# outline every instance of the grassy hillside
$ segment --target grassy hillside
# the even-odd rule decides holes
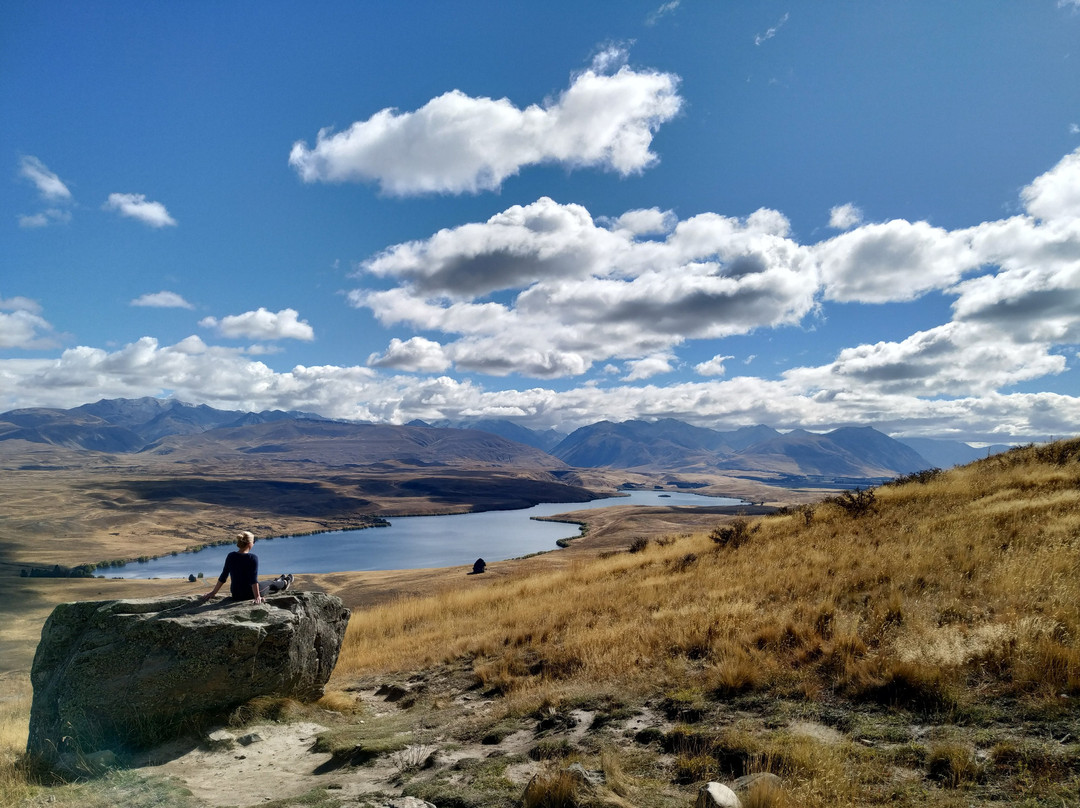
[[[666,756],[662,776],[676,783],[737,776],[749,769],[771,770],[783,777],[791,805],[979,804],[982,800],[1057,805],[1080,784],[1080,440],[1012,451],[947,473],[921,474],[905,482],[704,535],[682,537],[590,562],[559,574],[517,580],[484,589],[400,602],[353,618],[336,677],[427,668],[467,657],[485,687],[503,694],[508,715],[568,709],[585,701],[621,705],[624,710],[651,704],[675,723],[652,739]],[[789,730],[795,717],[811,718],[839,731],[830,742],[815,743]],[[656,770],[639,765],[642,791],[632,803],[659,804],[646,793]]]
[[[334,785],[278,805],[345,805],[338,792],[380,760],[393,761],[394,775],[387,788],[424,798],[439,806],[688,806],[703,781],[771,771],[782,779],[780,790],[744,793],[744,806],[1072,806],[1080,786],[1080,440],[1017,450],[943,473],[920,473],[902,482],[750,521],[720,521],[711,532],[666,536],[541,575],[500,578],[482,586],[401,600],[354,613],[325,707],[341,715],[313,747],[332,756]],[[575,760],[604,780],[586,785],[565,772]],[[97,804],[82,791],[55,794],[59,805]]]

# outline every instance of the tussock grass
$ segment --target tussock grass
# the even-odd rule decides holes
[[[24,674],[12,674],[0,677],[0,742],[0,805],[12,805],[27,798],[31,791],[25,772],[20,765],[20,757],[26,745],[32,691],[28,677]]]
[[[1062,454],[1034,446],[919,481],[877,489],[874,509],[852,517],[851,510],[832,503],[818,504],[810,521],[800,511],[756,521],[737,547],[696,535],[589,562],[541,577],[520,577],[488,587],[401,601],[369,611],[351,623],[338,666],[340,673],[410,669],[466,656],[474,659],[477,673],[487,688],[505,694],[569,680],[614,681],[641,688],[693,686],[721,697],[750,691],[832,693],[934,713],[956,709],[971,687],[1049,705],[1080,693],[1080,462],[1045,462]]]
[[[469,658],[484,688],[524,708],[541,700],[557,704],[579,690],[598,686],[659,700],[676,716],[694,717],[701,695],[710,701],[764,695],[813,702],[839,699],[855,708],[899,709],[940,722],[967,722],[1021,715],[1049,720],[1075,714],[1080,680],[1080,439],[1043,447],[1027,447],[946,472],[913,476],[860,497],[865,509],[839,499],[740,524],[719,521],[711,533],[682,536],[574,565],[547,575],[504,579],[486,587],[399,601],[353,616],[339,661],[338,676],[414,669]],[[862,772],[858,750],[836,751],[792,741],[787,749],[745,752],[760,763],[794,776],[802,805],[852,803],[876,779],[870,764]],[[938,748],[931,752],[933,776],[947,789],[965,788],[981,779],[955,748]],[[685,783],[716,770],[714,754],[679,753]]]

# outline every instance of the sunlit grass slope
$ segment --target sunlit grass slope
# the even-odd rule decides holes
[[[1080,440],[1020,449],[944,473],[925,473],[889,486],[731,528],[651,544],[639,551],[581,563],[566,571],[392,604],[356,615],[350,626],[337,674],[410,669],[463,656],[472,657],[481,679],[509,694],[612,681],[643,692],[680,686],[718,695],[754,691],[807,698],[841,697],[926,710],[965,710],[992,698],[1012,697],[1037,710],[1053,710],[1080,690]]]

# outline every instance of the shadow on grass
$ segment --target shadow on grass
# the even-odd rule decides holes
[[[144,480],[128,480],[117,482],[117,487],[144,501],[153,503],[193,501],[233,508],[261,510],[280,515],[321,517],[351,515],[373,504],[370,500],[342,495],[318,483],[269,480],[219,480],[196,478],[192,479]]]

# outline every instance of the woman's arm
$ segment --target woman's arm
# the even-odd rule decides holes
[[[201,597],[201,601],[205,602],[206,601],[215,596],[223,584],[223,580],[218,580],[212,590]]]
[[[216,595],[216,594],[225,582],[230,574],[230,557],[227,556],[222,572],[217,581],[213,589],[209,592],[202,596],[201,601],[205,602]]]

